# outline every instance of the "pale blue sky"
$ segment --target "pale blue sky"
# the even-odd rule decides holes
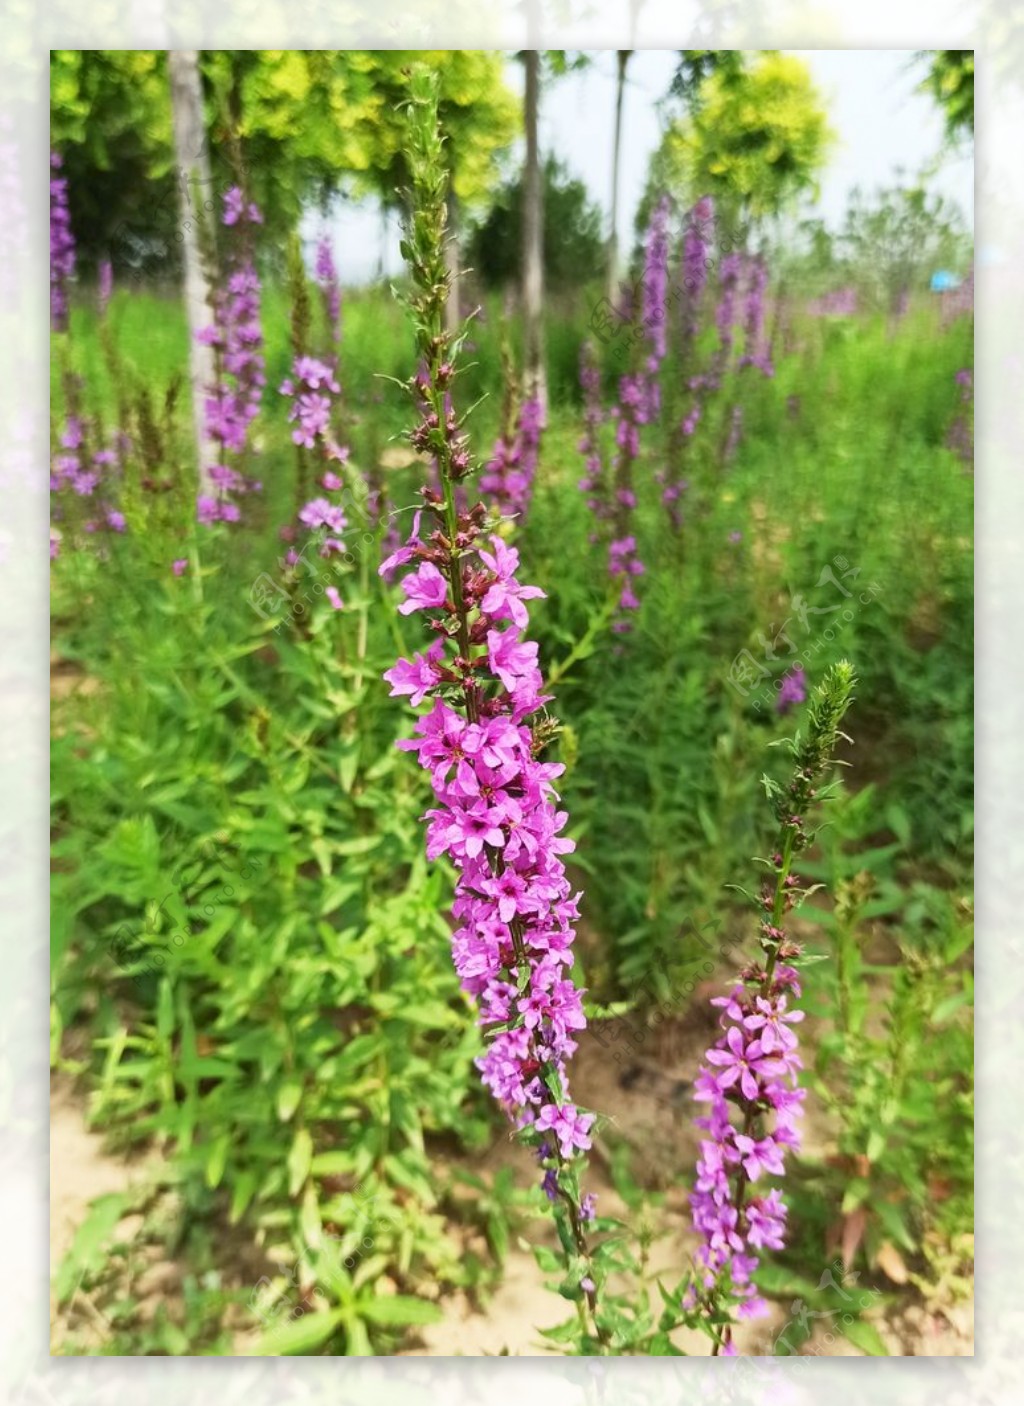
[[[815,210],[831,227],[840,224],[850,190],[857,185],[869,191],[896,181],[900,167],[911,177],[936,160],[943,148],[942,118],[932,99],[915,91],[920,75],[909,51],[877,50],[794,50],[805,60],[824,95],[838,140],[821,181],[821,196]],[[611,168],[616,68],[614,51],[592,53],[591,67],[547,85],[542,96],[541,141],[544,152],[553,150],[584,183],[606,215],[610,208]],[[637,50],[630,61],[624,111],[619,231],[622,248],[631,246],[635,212],[644,186],[649,158],[660,140],[661,122],[656,103],[666,93],[677,58],[673,50]],[[339,210],[331,226],[344,282],[360,283],[376,273],[382,243],[380,215],[374,207],[346,205]],[[973,227],[973,162],[970,150],[958,156],[944,155],[928,185],[956,202]],[[396,228],[390,229],[385,266],[394,274],[399,264]],[[510,59],[507,74],[509,85],[521,92],[522,66]]]

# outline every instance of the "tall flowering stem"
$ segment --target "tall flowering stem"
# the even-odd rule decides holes
[[[325,233],[318,241],[316,252],[315,275],[320,292],[328,334],[335,358],[339,356],[341,341],[341,287],[334,259],[332,243],[329,235]]]
[[[701,419],[703,379],[694,375],[696,348],[703,297],[707,282],[714,221],[714,203],[710,196],[700,198],[685,215],[680,271],[681,313],[678,375],[688,394],[684,413],[680,418],[677,412],[669,416],[666,465],[654,475],[662,490],[661,497],[671,528],[678,533],[683,525],[682,497],[690,485],[682,473],[685,450]]]
[[[764,1189],[767,1177],[783,1175],[786,1151],[800,1146],[798,1124],[804,1092],[798,1085],[801,1062],[795,1030],[804,1013],[789,1006],[802,995],[797,969],[803,950],[783,928],[787,916],[809,893],[793,870],[795,858],[814,841],[806,822],[811,806],[828,794],[819,784],[833,757],[855,681],[851,666],[844,661],[834,666],[812,695],[804,731],[788,742],[794,761],[793,775],[785,788],[765,777],[764,784],[779,827],[774,853],[763,863],[769,872],[759,895],[761,956],[744,969],[729,994],[712,1001],[720,1010],[721,1036],[708,1051],[694,1087],[696,1099],[709,1104],[709,1114],[696,1120],[704,1134],[699,1153],[695,1188],[691,1200],[694,1226],[702,1241],[697,1253],[698,1272],[684,1295],[684,1307],[702,1309],[715,1327],[713,1354],[735,1355],[729,1311],[735,1306],[741,1318],[758,1317],[767,1310],[752,1281],[761,1250],[783,1248],[787,1209],[780,1188]]]
[[[222,223],[236,229],[236,242],[229,258],[225,285],[214,288],[211,296],[212,324],[198,333],[198,338],[214,347],[216,382],[207,389],[204,408],[207,437],[217,446],[218,462],[211,467],[209,476],[217,488],[217,496],[199,495],[196,511],[200,522],[237,521],[241,512],[234,498],[261,487],[242,472],[249,448],[249,430],[259,411],[265,380],[262,330],[260,320],[261,287],[252,250],[252,229],[263,222],[260,210],[236,185],[225,193]]]
[[[279,392],[290,399],[288,418],[293,427],[292,438],[300,463],[298,524],[282,528],[282,536],[293,545],[301,532],[309,533],[318,546],[320,556],[342,555],[347,551],[340,535],[348,525],[345,513],[334,496],[345,490],[344,480],[339,471],[349,458],[349,448],[337,443],[332,428],[332,409],[340,388],[330,364],[303,354],[294,358],[291,375],[280,385]],[[306,474],[306,455],[311,457],[320,474],[318,485],[320,492],[309,498]],[[286,554],[285,565],[295,566],[304,553],[292,545]],[[335,588],[331,587],[327,596],[334,609],[340,609],[342,604]]]
[[[487,1049],[477,1062],[483,1079],[537,1155],[567,1261],[562,1293],[576,1302],[579,1313],[596,1315],[598,1271],[591,1258],[584,1227],[593,1214],[592,1198],[580,1195],[578,1153],[589,1148],[593,1117],[570,1102],[566,1066],[584,1022],[581,993],[568,977],[577,908],[560,858],[574,846],[560,835],[567,817],[557,810],[553,781],[563,768],[539,759],[554,725],[536,714],[544,701],[536,644],[526,640],[527,602],[544,593],[517,580],[518,553],[497,536],[486,538],[487,511],[481,502],[461,511],[457,500],[474,465],[451,397],[462,334],[452,338],[443,326],[448,280],[444,254],[446,177],[438,128],[436,78],[419,69],[412,76],[410,159],[414,185],[414,206],[402,247],[417,289],[408,302],[416,325],[420,367],[409,387],[421,415],[411,444],[434,459],[440,488],[423,487],[424,505],[409,539],[380,570],[416,563],[402,581],[401,613],[425,612],[433,641],[426,650],[386,671],[393,696],[409,696],[414,706],[432,699],[430,710],[417,720],[417,738],[399,745],[415,752],[430,778],[437,805],[428,812],[427,858],[448,855],[457,873],[452,950],[462,987],[477,1003]],[[424,514],[433,525],[420,531]]]
[[[769,345],[765,337],[765,298],[768,281],[768,268],[763,258],[756,256],[746,261],[746,284],[744,292],[744,352],[738,363],[738,368],[753,367],[770,379],[774,374]]]
[[[68,282],[75,273],[75,242],[71,227],[68,203],[68,183],[66,178],[58,174],[64,165],[60,153],[50,152],[51,175],[50,182],[50,301],[52,330],[62,332],[68,329]]]
[[[965,466],[965,471],[973,471],[974,451],[973,417],[974,387],[973,371],[969,368],[963,368],[957,371],[955,379],[960,391],[960,409],[948,432],[946,443],[958,456]]]
[[[584,340],[580,352],[579,380],[584,399],[584,432],[578,443],[579,450],[584,457],[585,473],[578,483],[579,490],[586,494],[587,505],[598,523],[612,516],[613,512],[606,459],[602,449],[601,429],[606,417],[601,402],[601,374],[592,343]],[[595,531],[590,536],[591,544],[597,544],[600,535]]]
[[[645,327],[648,329],[649,353],[646,369],[653,382],[652,396],[657,397],[657,373],[667,353],[669,254],[669,219],[672,205],[666,194],[659,199],[652,216],[646,239],[642,308]]]
[[[513,519],[521,526],[528,512],[531,501],[545,419],[542,402],[534,395],[520,402],[519,391],[510,356],[503,356],[506,392],[501,433],[495,443],[491,458],[485,466],[480,477],[480,491],[505,519]]]
[[[640,306],[641,361],[637,369],[618,378],[618,402],[611,408],[609,417],[615,426],[615,448],[607,477],[600,446],[599,374],[585,352],[580,374],[587,404],[585,433],[579,447],[586,457],[587,473],[579,484],[599,522],[611,521],[608,548],[608,571],[619,593],[617,614],[611,625],[614,632],[624,634],[632,630],[631,615],[641,604],[635,588],[637,578],[644,573],[632,517],[638,503],[633,471],[640,454],[642,427],[657,419],[661,406],[659,372],[667,351],[667,322],[670,201],[663,196],[653,212],[645,241]]]

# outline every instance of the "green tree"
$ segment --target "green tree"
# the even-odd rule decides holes
[[[962,51],[923,51],[917,58],[927,64],[927,73],[919,86],[921,90],[930,94],[943,109],[947,136],[952,141],[968,136],[973,137],[974,129],[974,50]]]
[[[806,65],[798,57],[765,50],[748,63],[711,61],[704,51],[688,51],[680,70],[686,75],[679,88],[690,110],[670,124],[652,161],[647,195],[666,190],[686,204],[707,193],[715,197],[720,209],[740,225],[776,216],[816,189],[816,177],[824,164],[834,135],[828,125],[824,103]]]
[[[894,312],[903,293],[924,288],[931,273],[942,267],[964,268],[970,261],[970,241],[959,209],[939,195],[931,195],[919,186],[882,189],[869,201],[858,188],[852,192],[838,243],[850,277],[871,305]]]
[[[177,220],[178,200],[166,55],[161,51],[52,50],[51,54],[51,145],[61,152],[69,185],[69,210],[79,258],[85,269],[116,248],[118,226],[130,227],[138,247],[173,235]],[[134,251],[128,244],[121,252],[130,260]]]
[[[574,287],[593,278],[603,268],[602,210],[590,200],[585,183],[570,176],[565,164],[550,154],[543,165],[543,207],[545,212],[543,250],[545,283],[554,288]],[[502,287],[518,281],[521,275],[522,255],[523,185],[522,174],[500,187],[488,215],[474,228],[467,252],[468,261],[489,287]]]
[[[213,198],[241,174],[251,196],[261,205],[271,240],[279,244],[306,205],[325,202],[338,192],[375,193],[394,207],[408,178],[403,149],[401,105],[407,94],[406,70],[414,60],[426,58],[440,73],[442,118],[456,196],[470,205],[482,203],[500,176],[500,155],[519,132],[519,103],[503,81],[501,55],[488,51],[202,51],[199,55]],[[175,268],[180,244],[177,206],[179,175],[173,146],[167,58],[162,51],[95,51],[54,51],[51,60],[51,139],[65,157],[73,225],[85,264],[114,249],[128,262],[154,255],[166,267]]]
[[[669,97],[683,102],[688,110],[695,112],[699,106],[701,89],[706,80],[719,73],[726,82],[741,75],[745,66],[745,53],[740,50],[717,49],[708,50],[679,51],[679,60],[670,85]]]

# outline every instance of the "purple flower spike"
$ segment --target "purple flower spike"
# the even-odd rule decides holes
[[[784,714],[792,707],[805,701],[807,694],[806,676],[803,667],[798,665],[795,669],[787,673],[784,677],[776,699],[776,709],[778,713]]]

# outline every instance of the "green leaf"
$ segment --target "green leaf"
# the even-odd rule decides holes
[[[841,1210],[844,1215],[848,1214],[863,1204],[868,1198],[871,1192],[870,1183],[864,1178],[857,1177],[852,1179],[847,1185],[842,1199]]]
[[[218,1137],[211,1145],[206,1160],[205,1175],[206,1183],[211,1189],[215,1189],[219,1184],[223,1176],[228,1151],[231,1139],[231,1133],[225,1132]]]
[[[915,1252],[917,1247],[899,1207],[891,1201],[880,1199],[872,1208],[891,1239],[908,1252]]]
[[[251,1201],[256,1185],[256,1176],[254,1172],[248,1170],[240,1173],[233,1189],[228,1221],[233,1225],[237,1224]]]
[[[441,1321],[444,1312],[436,1304],[409,1296],[393,1295],[360,1300],[359,1309],[363,1317],[376,1324],[386,1326],[422,1325]]]
[[[115,1227],[124,1214],[131,1199],[127,1193],[112,1193],[100,1197],[91,1203],[88,1213],[76,1232],[72,1245],[62,1261],[55,1277],[54,1287],[59,1301],[64,1302],[70,1297],[85,1275],[98,1272],[107,1260],[107,1248]]]
[[[337,842],[333,846],[334,853],[343,856],[353,856],[367,853],[378,847],[382,842],[382,836],[378,833]]]
[[[971,998],[968,993],[960,991],[940,1001],[931,1014],[931,1023],[933,1027],[939,1027],[943,1025],[960,1009],[970,1003]]]
[[[850,1323],[841,1323],[842,1331],[852,1344],[866,1354],[873,1356],[889,1356],[889,1351],[875,1326],[864,1319],[855,1319]]]
[[[253,1349],[253,1355],[272,1356],[294,1355],[298,1356],[315,1355],[336,1331],[344,1318],[344,1310],[334,1310],[327,1312],[306,1312],[300,1317],[275,1326],[259,1340]]]
[[[313,1150],[312,1137],[306,1128],[299,1128],[296,1133],[287,1160],[289,1179],[289,1194],[293,1197],[297,1195],[308,1175],[311,1167]]]
[[[783,1299],[803,1298],[811,1302],[820,1300],[821,1292],[817,1285],[783,1266],[771,1261],[765,1261],[756,1272],[756,1283],[764,1294]]]
[[[299,1223],[304,1242],[313,1249],[318,1249],[322,1242],[322,1230],[320,1210],[315,1186],[309,1181],[305,1189]]]
[[[302,1084],[299,1080],[291,1079],[282,1083],[278,1090],[277,1099],[277,1109],[279,1118],[284,1122],[289,1121],[299,1104],[302,1093]]]
[[[354,1314],[348,1313],[345,1319],[346,1339],[346,1356],[374,1356],[373,1349],[364,1322]]]
[[[354,1160],[351,1151],[329,1151],[317,1154],[312,1158],[311,1169],[314,1174],[320,1177],[347,1175],[353,1172]]]

